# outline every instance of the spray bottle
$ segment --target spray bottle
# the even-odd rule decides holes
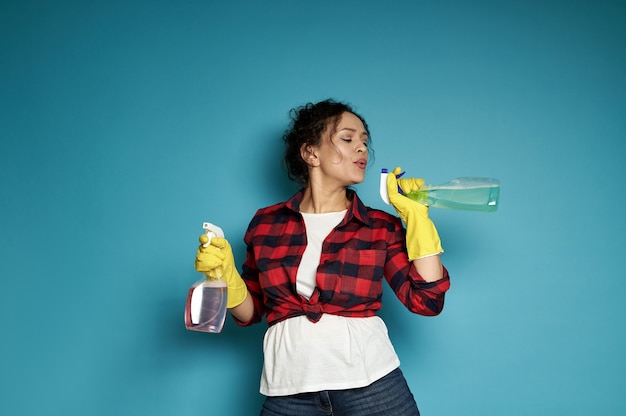
[[[405,196],[415,201],[431,207],[471,211],[476,211],[491,212],[496,211],[498,205],[500,188],[500,184],[499,180],[491,178],[465,177],[460,177],[440,185],[424,185],[419,190],[411,192]],[[390,203],[388,198],[387,181],[388,169],[382,169],[380,180],[380,196],[386,204]],[[403,172],[395,176],[398,178],[406,172]],[[398,188],[399,193],[404,194],[399,186]]]
[[[222,270],[220,266],[215,271],[216,278],[210,278],[206,275],[191,286],[188,292],[185,309],[185,324],[187,329],[204,332],[215,333],[221,332],[225,319],[227,307],[227,284],[222,278]],[[203,246],[208,246],[212,238],[217,236],[224,238],[223,230],[219,227],[205,221],[203,228],[206,232],[209,241]]]

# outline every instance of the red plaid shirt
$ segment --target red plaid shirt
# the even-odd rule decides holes
[[[435,282],[425,282],[408,259],[405,244],[405,231],[399,218],[382,211],[366,207],[353,191],[348,190],[352,202],[345,217],[323,242],[320,263],[317,269],[316,288],[309,300],[296,292],[296,273],[307,244],[305,225],[298,209],[304,192],[299,192],[286,202],[258,210],[251,221],[244,237],[248,249],[242,272],[242,276],[254,301],[255,311],[252,319],[248,323],[237,322],[241,325],[249,325],[260,321],[265,314],[269,326],[288,318],[304,314],[313,322],[317,322],[324,313],[353,317],[372,317],[382,306],[383,276],[401,302],[413,313],[430,316],[439,314],[443,308],[445,292],[449,289],[449,278],[445,267],[443,278]]]

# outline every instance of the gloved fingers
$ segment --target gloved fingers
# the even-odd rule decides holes
[[[227,248],[230,249],[230,245],[227,239],[220,237],[213,237],[211,240],[211,246],[213,246],[217,248],[222,250]]]
[[[401,188],[403,193],[406,194],[417,191],[424,185],[424,179],[420,178],[403,178],[401,179],[397,179],[398,186]]]
[[[207,246],[205,247],[213,246],[219,249],[223,249],[229,247],[229,245],[228,241],[224,238],[215,236],[211,238],[210,245],[206,245],[209,241],[209,237],[205,234],[201,234],[199,238],[201,248]]]
[[[222,260],[225,258],[225,253],[219,248],[211,244],[207,246],[200,246],[198,249],[198,253],[200,253],[207,256],[213,256],[218,258]]]
[[[227,239],[219,237],[213,237],[211,240],[211,246],[218,248],[219,251],[224,254],[224,260],[234,264],[234,256],[232,250],[232,248],[229,243]]]
[[[398,192],[398,188],[399,184],[404,184],[406,188],[401,188],[403,193],[408,194],[414,188],[419,189],[424,183],[423,179],[418,178],[402,179],[397,179],[395,175],[399,175],[402,171],[400,167],[396,167],[391,174],[387,175],[387,188],[390,201],[400,216],[406,221],[410,212],[415,212],[423,216],[428,216],[428,207],[415,201],[414,201]]]
[[[400,167],[396,167],[391,173],[387,175],[387,189],[388,195],[390,199],[391,200],[399,195],[398,188],[398,184],[396,176],[397,175],[401,172],[401,168]]]
[[[403,193],[408,194],[407,190],[420,183],[419,182],[415,183],[412,179],[398,179],[397,176],[401,174],[403,170],[399,167],[396,167],[391,173],[387,175],[387,186],[388,196],[390,201],[398,211],[398,204],[405,205],[409,200],[403,195],[398,190],[399,186]],[[407,189],[403,188],[401,184],[406,182],[408,185]]]
[[[224,256],[219,252],[220,256],[215,255],[215,253],[205,253],[198,251],[195,261],[195,267],[198,272],[207,272],[222,266],[224,262]]]
[[[195,263],[195,267],[198,272],[207,272],[222,266],[223,263],[226,256],[219,248],[212,245],[212,244],[205,246],[202,243],[198,248],[196,255]],[[207,239],[200,238],[201,244],[203,240],[208,241],[208,237]]]

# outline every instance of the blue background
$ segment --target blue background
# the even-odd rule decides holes
[[[3,415],[254,415],[261,406],[258,383],[262,362],[261,343],[265,325],[241,329],[229,320],[220,336],[186,331],[182,315],[187,289],[198,277],[192,261],[203,220],[223,226],[240,264],[244,259],[243,232],[256,209],[288,198],[296,189],[281,169],[281,137],[290,107],[330,97],[351,102],[370,124],[375,155],[365,182],[356,188],[368,206],[390,210],[378,199],[378,169],[400,165],[411,174],[436,184],[458,176],[492,176],[502,180],[501,207],[493,214],[430,210],[443,240],[452,285],[443,314],[433,319],[412,315],[387,291],[383,313],[409,383],[424,415],[551,415],[626,414],[624,300],[624,178],[626,91],[626,6],[620,1],[353,1],[157,1],[3,1],[0,7],[0,66],[1,288],[0,405]]]

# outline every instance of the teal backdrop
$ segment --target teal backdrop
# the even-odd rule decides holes
[[[203,220],[224,228],[240,265],[244,258],[243,232],[256,209],[288,198],[298,188],[287,179],[281,164],[282,136],[289,108],[328,97],[351,102],[370,124],[375,154],[366,181],[355,188],[371,207],[390,210],[378,197],[378,171],[400,165],[410,174],[436,184],[460,176],[498,177],[502,184],[500,207],[496,213],[475,213],[430,209],[442,237],[452,281],[444,313],[431,319],[410,314],[387,289],[382,314],[422,413],[427,416],[626,415],[626,378],[624,199],[626,121],[626,4],[621,1],[266,1],[24,1],[3,1],[0,6],[0,227],[1,282],[0,409],[6,415],[256,415],[263,400],[258,391],[265,323],[242,329],[229,320],[219,336],[187,331],[182,320],[187,289],[199,278],[192,265]]]

